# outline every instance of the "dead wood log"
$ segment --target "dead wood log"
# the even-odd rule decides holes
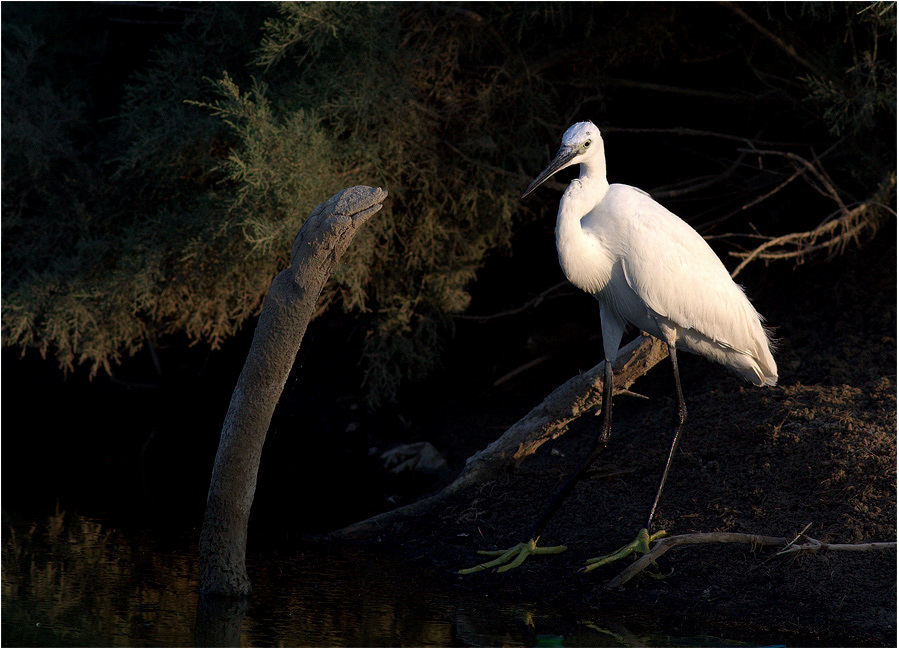
[[[854,551],[859,552],[890,549],[896,550],[897,542],[875,542],[855,544],[837,544],[823,543],[805,535],[804,530],[791,541],[786,538],[743,533],[734,533],[722,532],[685,534],[659,539],[648,552],[640,557],[605,585],[604,589],[613,589],[621,586],[647,568],[666,552],[675,546],[717,543],[734,543],[747,544],[753,547],[770,546],[783,546],[777,555],[801,552],[820,552],[829,550],[840,551]],[[807,541],[803,543],[796,543],[801,538]]]
[[[255,492],[262,447],[275,409],[316,306],[318,298],[334,267],[351,242],[358,228],[380,209],[387,195],[382,189],[358,186],[340,191],[317,207],[306,220],[293,242],[291,266],[275,277],[265,299],[246,362],[235,387],[225,419],[213,469],[199,545],[200,591],[205,594],[244,596],[251,590],[245,562],[248,519]]]
[[[468,459],[460,475],[440,492],[413,503],[351,525],[332,533],[332,538],[357,539],[381,534],[388,528],[406,519],[423,516],[442,506],[451,496],[464,489],[499,477],[506,472],[513,469],[545,443],[565,433],[570,422],[588,412],[595,411],[601,406],[604,366],[604,361],[586,372],[573,377],[554,391],[492,444]],[[666,347],[655,338],[643,335],[620,350],[615,366],[615,393],[624,392],[640,377],[668,355]]]

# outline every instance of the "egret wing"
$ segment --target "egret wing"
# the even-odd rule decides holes
[[[619,254],[627,283],[647,308],[682,329],[693,330],[720,345],[751,355],[757,331],[761,331],[758,315],[705,240],[690,226],[641,191],[624,185],[612,185],[604,203],[609,200],[606,217],[619,220],[616,229],[621,240]]]

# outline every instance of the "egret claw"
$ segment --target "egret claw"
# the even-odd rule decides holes
[[[499,556],[495,559],[469,568],[459,570],[458,574],[465,575],[496,567],[497,572],[503,572],[520,566],[530,555],[549,554],[557,554],[566,551],[568,546],[538,547],[536,538],[527,542],[518,544],[510,549],[488,551],[478,550],[479,555]]]
[[[657,532],[650,536],[646,528],[640,530],[636,537],[633,541],[610,554],[589,559],[585,562],[585,566],[582,569],[583,572],[588,572],[604,565],[623,558],[632,553],[637,553],[644,554],[650,551],[649,544],[668,534],[663,530]]]

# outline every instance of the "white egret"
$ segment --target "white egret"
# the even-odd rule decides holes
[[[665,342],[672,362],[678,404],[677,421],[671,446],[645,526],[634,541],[611,554],[587,561],[586,571],[634,552],[647,552],[649,542],[666,534],[662,530],[650,536],[652,521],[687,415],[678,369],[676,350],[687,350],[718,362],[758,387],[777,383],[777,368],[771,353],[771,342],[762,324],[762,319],[704,239],[693,228],[637,188],[607,182],[604,146],[599,129],[590,121],[574,124],[564,133],[558,154],[525,190],[522,199],[559,170],[579,163],[580,175],[569,184],[560,202],[555,233],[560,264],[570,283],[595,296],[599,303],[605,359],[604,392],[601,413],[601,427],[592,449],[573,472],[530,531],[528,541],[503,551],[481,551],[499,558],[459,572],[466,573],[498,566],[500,571],[516,567],[532,554],[562,552],[566,547],[537,547],[537,542],[546,524],[583,474],[607,444],[611,429],[613,366],[627,322]]]

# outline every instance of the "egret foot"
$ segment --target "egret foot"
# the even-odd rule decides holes
[[[649,552],[649,544],[654,541],[667,535],[666,531],[662,530],[657,532],[650,536],[647,529],[644,528],[639,531],[635,540],[624,546],[614,552],[607,555],[592,558],[586,561],[582,571],[586,572],[591,571],[601,566],[623,558],[632,553],[637,553],[644,554]]]
[[[487,551],[479,550],[478,555],[499,556],[493,560],[468,568],[459,570],[458,574],[465,575],[492,568],[497,567],[497,572],[503,572],[520,566],[529,555],[550,554],[558,554],[567,550],[567,546],[537,547],[538,537],[527,542],[518,544],[510,549],[504,550]]]

